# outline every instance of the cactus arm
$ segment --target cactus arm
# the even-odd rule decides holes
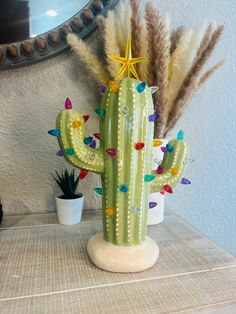
[[[156,178],[152,181],[151,190],[153,192],[158,192],[163,191],[163,185],[167,184],[172,188],[176,186],[180,181],[184,174],[185,170],[184,159],[186,158],[187,150],[185,142],[178,140],[174,139],[169,142],[169,146],[173,147],[173,151],[171,153],[169,152],[165,152],[163,160],[161,166],[164,170],[162,174],[158,175],[155,172]],[[178,173],[175,174],[171,172],[173,168],[178,169]]]
[[[67,161],[74,166],[79,168],[88,170],[93,172],[100,173],[100,174],[104,172],[104,157],[103,153],[101,149],[95,149],[88,146],[84,144],[85,132],[84,121],[82,115],[76,110],[71,109],[69,110],[65,110],[59,113],[56,122],[56,126],[60,131],[60,135],[58,138],[59,144],[62,150]]]

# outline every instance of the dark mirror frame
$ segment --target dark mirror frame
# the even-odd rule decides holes
[[[38,36],[19,42],[8,44],[0,45],[0,70],[10,69],[10,68],[23,66],[35,63],[56,55],[69,48],[68,44],[66,42],[66,35],[73,32],[83,39],[89,36],[97,27],[96,20],[96,15],[105,15],[107,11],[113,9],[120,0],[92,0],[80,11],[67,21],[55,28]]]

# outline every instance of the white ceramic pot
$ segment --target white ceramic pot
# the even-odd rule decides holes
[[[151,193],[149,198],[149,202],[154,202],[158,204],[154,207],[148,209],[148,225],[153,225],[158,224],[162,222],[164,218],[164,206],[165,196],[161,194],[158,192],[153,192],[155,193]],[[162,144],[158,146],[153,146],[152,149],[152,170],[156,170],[157,168],[161,163],[162,162],[164,153],[161,149],[161,147],[165,147],[169,140],[165,139],[157,139],[162,142]]]
[[[72,225],[80,223],[82,214],[83,204],[84,200],[84,196],[82,195],[81,197],[74,199],[63,199],[59,197],[55,196],[56,202],[57,214],[59,223],[65,225]]]

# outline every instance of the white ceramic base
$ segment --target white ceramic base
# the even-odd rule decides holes
[[[159,248],[155,241],[148,237],[147,236],[145,241],[138,245],[132,246],[123,246],[115,245],[111,243],[104,240],[102,234],[97,234],[91,238],[88,242],[87,247],[87,251],[90,258],[95,265],[100,268],[107,271],[114,272],[121,272],[125,273],[132,272],[140,272],[152,267],[156,262],[159,256]]]

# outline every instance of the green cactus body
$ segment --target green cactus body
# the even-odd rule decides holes
[[[138,244],[145,240],[147,224],[148,204],[149,191],[162,191],[165,184],[174,187],[179,181],[184,171],[183,161],[185,157],[185,142],[173,139],[170,144],[173,149],[172,153],[166,152],[162,164],[164,171],[160,176],[151,172],[152,139],[153,131],[153,122],[149,122],[149,115],[153,114],[153,104],[150,90],[147,86],[142,92],[138,92],[137,87],[141,82],[131,78],[124,78],[119,83],[119,89],[115,92],[108,88],[102,99],[101,109],[103,113],[100,118],[100,131],[101,137],[99,149],[93,149],[84,144],[85,133],[83,119],[80,113],[74,109],[62,111],[57,117],[57,127],[60,131],[59,142],[67,160],[74,166],[96,172],[101,174],[103,193],[103,232],[105,240],[118,245],[129,246]],[[80,127],[73,127],[74,121],[79,121]],[[173,174],[170,170],[178,167],[178,173]],[[137,143],[144,144],[143,148],[136,148]]]
[[[101,119],[101,149],[105,151],[104,160],[105,166],[105,171],[102,178],[104,192],[103,197],[104,211],[104,236],[105,240],[122,245],[131,245],[139,243],[144,240],[146,232],[147,210],[147,204],[150,187],[150,183],[144,183],[144,175],[150,173],[151,153],[151,148],[153,129],[153,123],[149,122],[148,118],[153,112],[153,106],[151,94],[147,87],[141,94],[137,90],[137,86],[140,82],[131,78],[125,78],[120,83],[119,91],[115,94],[109,89],[102,101],[102,107],[106,113],[105,117]],[[116,155],[112,158],[106,151],[109,148],[116,148]],[[135,149],[136,143],[144,143],[144,148],[139,150]],[[114,209],[114,215],[108,216],[105,211],[110,208]],[[128,188],[127,192],[122,192],[122,186]]]

